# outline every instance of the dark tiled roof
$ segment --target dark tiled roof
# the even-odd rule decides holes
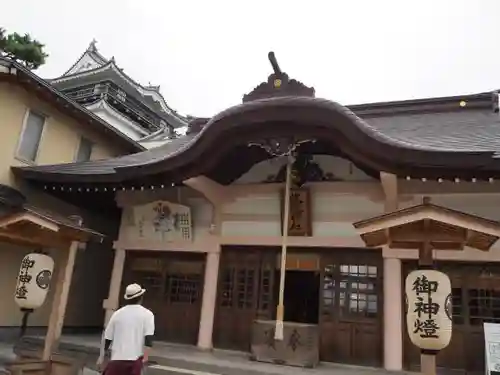
[[[104,236],[101,234],[83,226],[82,223],[81,218],[74,216],[67,217],[55,212],[28,204],[26,202],[26,198],[19,190],[7,185],[0,184],[0,205],[3,209],[4,213],[7,217],[10,215],[14,215],[22,213],[28,213],[53,223],[85,233],[92,237],[102,240]]]
[[[86,233],[92,238],[98,240],[102,240],[105,236],[102,234],[79,224],[77,221],[70,218],[48,210],[26,204],[23,206],[23,210],[26,212],[39,217],[56,224],[76,230],[82,232]]]
[[[363,118],[373,129],[411,148],[416,149],[448,151],[500,151],[500,115],[490,110],[467,110],[451,112],[400,115],[372,118]]]
[[[116,167],[137,165],[146,162],[152,162],[155,160],[161,159],[180,150],[184,146],[190,143],[195,135],[187,135],[180,138],[174,139],[159,147],[138,153],[123,156],[115,158],[84,162],[37,166],[33,167],[21,167],[20,170],[34,170],[42,172],[53,173],[87,175],[102,175],[113,174]]]
[[[209,133],[213,136],[240,119],[256,115],[262,117],[262,113],[255,112],[255,108],[275,108],[287,111],[294,110],[299,117],[303,110],[323,111],[321,116],[323,123],[334,123],[339,121],[345,123],[331,126],[341,126],[351,141],[361,143],[372,142],[373,152],[386,153],[386,147],[391,147],[392,152],[397,152],[401,160],[393,161],[400,165],[406,160],[412,160],[409,154],[415,155],[416,165],[431,166],[442,169],[455,157],[469,158],[463,162],[453,161],[450,166],[464,165],[464,168],[483,168],[487,171],[500,169],[492,157],[500,148],[500,118],[488,105],[478,108],[462,108],[454,107],[445,111],[437,111],[422,113],[390,113],[374,116],[360,112],[361,119],[345,107],[323,99],[302,98],[298,97],[267,100],[245,104],[231,108],[214,117],[197,133],[191,133],[157,148],[135,154],[113,159],[83,163],[16,168],[12,168],[16,172],[20,172],[28,178],[36,174],[35,179],[51,181],[51,176],[61,175],[86,176],[92,175],[98,182],[100,176],[105,178],[101,181],[119,181],[116,171],[133,170],[140,166],[156,164],[161,161],[167,162],[191,149],[194,144],[203,143],[207,145]],[[225,125],[221,128],[212,129],[212,125]],[[217,140],[210,147],[218,147]]]

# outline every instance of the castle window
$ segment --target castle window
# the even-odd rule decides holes
[[[118,89],[117,92],[117,99],[123,102],[127,101],[126,100],[126,93],[122,90]]]
[[[25,123],[21,135],[18,147],[17,154],[18,157],[24,160],[34,162],[37,157],[43,131],[45,125],[46,117],[31,110],[30,109],[25,119]]]
[[[91,157],[93,145],[93,143],[89,140],[83,137],[82,137],[80,141],[79,147],[76,156],[75,161],[78,162],[82,162],[89,161]]]

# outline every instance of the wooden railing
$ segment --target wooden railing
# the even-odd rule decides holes
[[[130,118],[149,131],[159,130],[165,120],[157,115],[146,106],[142,105],[139,101],[122,91],[114,84],[110,82],[95,84],[82,87],[75,89],[69,89],[65,91],[65,94],[72,99],[82,104],[94,102],[100,98],[109,98],[108,102],[114,107],[126,116]]]

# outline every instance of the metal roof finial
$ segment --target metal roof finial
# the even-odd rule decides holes
[[[271,51],[268,54],[268,58],[274,71],[275,75],[281,75],[282,73],[274,53],[275,52]]]

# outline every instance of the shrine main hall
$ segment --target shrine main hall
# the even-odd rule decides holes
[[[124,285],[136,281],[147,289],[144,303],[156,316],[157,340],[197,346],[204,349],[220,348],[251,352],[256,340],[255,325],[275,320],[279,293],[283,229],[287,227],[284,299],[284,321],[311,328],[320,361],[384,367],[390,370],[415,369],[419,364],[419,352],[409,341],[405,325],[404,278],[417,267],[418,243],[424,237],[432,243],[435,266],[451,277],[453,300],[453,334],[451,343],[437,358],[438,367],[478,372],[484,369],[483,323],[500,321],[500,248],[497,244],[500,196],[500,128],[497,93],[346,106],[316,97],[314,89],[292,78],[274,65],[274,72],[236,105],[210,118],[191,119],[187,134],[146,151],[110,159],[46,166],[13,167],[14,174],[28,183],[74,205],[114,218],[116,237],[113,242],[114,260],[109,271],[109,296],[102,303],[106,318],[121,304]],[[283,214],[285,182],[290,154],[292,158],[290,181],[289,214]],[[303,336],[296,345],[307,345]],[[90,290],[83,298],[93,298]]]

